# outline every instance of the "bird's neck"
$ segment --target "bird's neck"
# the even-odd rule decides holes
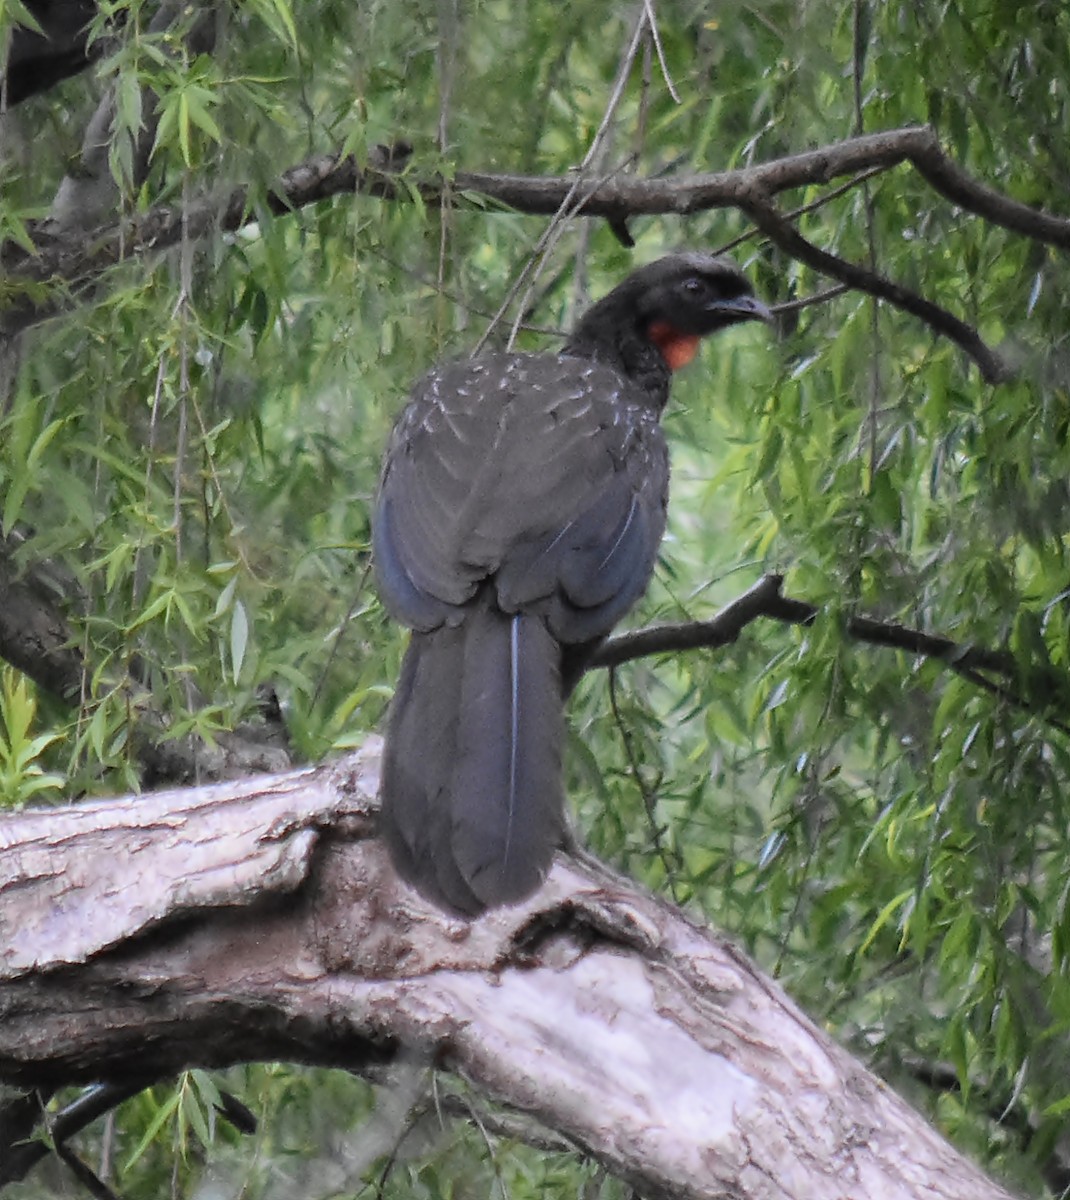
[[[596,305],[578,325],[563,350],[565,354],[589,358],[614,368],[636,385],[649,399],[651,407],[660,414],[668,400],[671,374],[670,366],[656,344],[636,326],[634,316],[599,312]]]

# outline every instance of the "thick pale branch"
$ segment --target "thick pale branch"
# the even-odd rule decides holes
[[[643,1194],[670,1197],[782,1197],[997,1200],[1007,1195],[958,1155],[914,1112],[810,1022],[773,983],[731,946],[595,863],[562,857],[534,899],[466,924],[427,906],[395,878],[374,835],[379,746],[371,740],[366,749],[334,766],[254,781],[14,815],[0,823],[0,1079],[24,1086],[162,1077],[187,1066],[279,1058],[362,1070],[415,1056],[462,1074],[492,1100],[532,1115],[593,1155]]]

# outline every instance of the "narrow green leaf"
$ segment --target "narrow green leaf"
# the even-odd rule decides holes
[[[247,646],[249,630],[248,621],[244,604],[238,599],[233,608],[230,635],[230,649],[232,665],[232,676],[236,685],[238,682]]]
[[[884,906],[870,927],[858,950],[858,955],[864,955],[872,944],[874,940],[896,911],[907,903],[914,894],[914,888],[903,890]]]

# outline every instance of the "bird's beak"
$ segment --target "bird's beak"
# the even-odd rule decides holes
[[[719,299],[709,306],[709,311],[719,315],[729,322],[735,322],[755,319],[771,324],[775,320],[769,308],[755,297],[748,295],[742,295],[729,299]]]

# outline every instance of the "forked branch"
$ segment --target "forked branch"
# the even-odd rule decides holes
[[[890,1200],[1008,1200],[1007,1193],[959,1155],[916,1113],[801,1013],[780,988],[731,945],[596,862],[560,854],[544,887],[526,903],[493,911],[473,923],[446,917],[400,883],[375,835],[379,743],[371,738],[361,752],[327,767],[233,783],[7,816],[0,830],[0,1082],[45,1089],[67,1082],[164,1078],[185,1066],[286,1059],[369,1072],[422,1062],[458,1072],[487,1099],[538,1118],[642,1194],[689,1200],[878,1196]],[[46,919],[62,905],[63,921]]]
[[[1020,688],[1025,672],[1011,653],[961,643],[894,622],[885,622],[855,614],[844,621],[844,632],[857,641],[897,649],[917,656],[934,659],[975,686],[1022,710],[1037,714],[1053,727],[1070,734],[1070,725],[1053,714],[1053,700],[1070,692],[1070,680],[1043,666],[1031,673],[1032,686],[1027,694]],[[783,576],[769,573],[709,620],[651,626],[613,637],[591,658],[590,667],[613,667],[641,657],[705,648],[713,649],[734,643],[748,624],[763,617],[787,624],[807,625],[822,611],[815,605],[782,594]]]
[[[120,225],[104,227],[88,238],[53,235],[45,223],[30,228],[35,252],[13,242],[0,247],[0,263],[6,271],[13,298],[0,316],[0,329],[10,334],[40,321],[83,294],[107,268],[121,261],[220,231],[233,231],[259,220],[285,214],[336,195],[357,192],[391,200],[404,200],[417,193],[426,205],[469,203],[551,216],[572,196],[575,216],[605,218],[618,224],[642,215],[687,214],[732,206],[749,213],[767,235],[790,253],[831,278],[874,295],[928,323],[937,333],[951,338],[977,362],[985,379],[993,383],[1007,377],[1008,367],[968,324],[914,292],[806,242],[771,203],[771,198],[790,189],[823,184],[848,176],[868,177],[909,162],[941,195],[965,210],[1023,236],[1065,249],[1070,248],[1070,218],[1032,209],[972,178],[945,154],[932,128],[910,127],[863,136],[745,168],[703,175],[653,179],[613,174],[577,192],[576,176],[550,177],[459,171],[449,183],[405,169],[412,151],[406,143],[377,148],[363,167],[352,156],[320,155],[289,169],[265,196],[243,187],[224,195],[205,196],[181,208],[161,206]],[[53,285],[49,297],[41,300],[39,284]]]

